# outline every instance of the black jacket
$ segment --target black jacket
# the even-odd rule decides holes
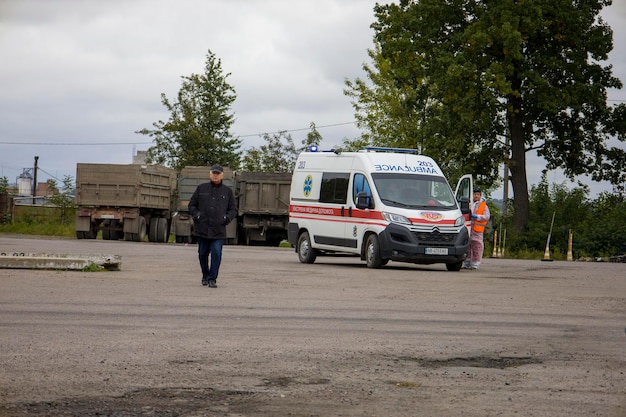
[[[199,184],[189,202],[188,209],[194,221],[196,236],[211,239],[226,239],[226,225],[237,216],[237,207],[234,195],[231,188],[222,184],[215,185],[211,182]]]

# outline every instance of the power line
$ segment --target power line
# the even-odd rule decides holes
[[[56,176],[51,174],[42,168],[38,166],[38,170],[39,170],[43,172],[57,181],[61,181]]]
[[[287,133],[303,131],[310,130],[310,126],[306,128],[302,128],[289,130],[283,130],[271,132],[242,135],[238,137],[242,138],[256,136],[261,136],[267,134],[272,134]],[[351,122],[346,122],[334,124],[318,126],[316,124],[315,129],[321,129],[330,127],[334,127],[352,124],[357,123],[353,121]]]
[[[135,141],[127,142],[93,142],[89,143],[63,142],[24,142],[0,141],[0,145],[18,145],[41,146],[105,146],[128,145],[143,145],[152,144],[152,141],[148,142]],[[312,128],[308,127],[306,128],[302,128],[287,130],[281,130],[277,131],[242,135],[238,138],[244,138],[248,137],[261,136],[268,134],[290,133],[310,130]],[[357,123],[353,121],[351,122],[347,122],[325,125],[319,126],[315,126],[315,129],[321,129],[353,124]]]
[[[104,142],[82,143],[76,143],[68,142],[64,143],[44,142],[8,142],[0,141],[0,144],[9,145],[21,145],[54,146],[93,146],[116,145],[126,145],[149,144],[153,142]]]

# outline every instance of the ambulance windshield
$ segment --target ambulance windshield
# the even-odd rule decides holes
[[[392,206],[407,208],[424,208],[444,210],[451,210],[457,208],[457,204],[453,195],[452,191],[444,178],[435,176],[415,174],[377,173],[372,175],[375,187],[383,203]]]

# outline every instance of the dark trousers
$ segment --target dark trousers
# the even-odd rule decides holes
[[[203,280],[217,280],[222,257],[222,250],[224,242],[224,239],[208,239],[197,236],[199,261],[202,273]],[[209,264],[209,255],[210,257],[210,267]]]

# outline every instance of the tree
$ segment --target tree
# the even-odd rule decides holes
[[[301,142],[303,146],[297,150],[298,154],[309,149],[312,146],[319,146],[323,138],[322,136],[316,128],[315,122],[310,122],[310,130],[307,134],[305,139]]]
[[[1,177],[0,178],[0,194],[6,194],[8,191],[8,184],[9,186],[8,178],[5,176]]]
[[[234,122],[234,115],[229,113],[236,96],[235,90],[227,81],[229,74],[223,74],[220,60],[209,50],[206,57],[206,62],[203,75],[193,74],[181,77],[183,81],[175,102],[171,102],[165,94],[161,94],[161,102],[171,114],[167,122],[160,121],[153,123],[154,129],[143,129],[135,133],[151,136],[155,143],[148,151],[148,162],[161,164],[180,169],[185,166],[203,166],[218,163],[235,169],[239,167],[239,155],[240,139],[232,137],[229,130]]]
[[[63,180],[63,186],[62,190],[59,190],[54,180],[49,180],[49,189],[53,191],[53,195],[49,199],[51,203],[59,207],[61,214],[61,224],[66,224],[74,213],[76,207],[74,195],[75,191],[73,176],[66,175]]]
[[[605,193],[598,196],[598,198],[591,203],[592,207],[584,222],[578,229],[574,231],[576,239],[578,243],[575,249],[581,254],[587,256],[611,256],[621,254],[626,254],[626,199],[625,195]]]
[[[611,4],[611,0],[513,0],[491,1],[459,0],[401,0],[398,4],[376,5],[374,9],[377,20],[372,26],[375,31],[374,70],[368,74],[374,86],[368,89],[364,83],[347,84],[362,107],[356,111],[366,112],[375,109],[385,115],[389,122],[403,127],[408,145],[420,148],[447,165],[477,173],[481,183],[489,185],[497,180],[500,163],[507,162],[514,194],[514,227],[519,231],[526,230],[529,219],[529,198],[526,168],[526,153],[533,150],[546,159],[548,169],[562,168],[569,178],[584,175],[618,184],[626,182],[626,150],[607,144],[613,136],[622,142],[626,140],[626,105],[607,106],[607,88],[622,88],[622,81],[612,76],[611,66],[602,66],[612,48],[612,31],[599,16],[600,9]],[[372,131],[370,121],[370,132],[387,134],[381,127]],[[398,101],[380,104],[387,96]],[[396,134],[390,127],[388,134]]]
[[[319,145],[322,139],[321,135],[317,129],[312,121],[310,125],[310,130],[307,134],[306,138],[302,140],[302,148],[296,149],[293,139],[285,130],[271,135],[266,133],[262,137],[267,143],[257,148],[254,147],[246,151],[242,164],[242,168],[247,171],[274,172],[292,172],[297,158],[298,154],[313,145]]]
[[[267,143],[259,147],[247,150],[242,163],[243,170],[249,171],[272,172],[292,172],[296,157],[296,152],[294,143],[292,137],[284,131],[272,134],[264,134],[263,138]]]

